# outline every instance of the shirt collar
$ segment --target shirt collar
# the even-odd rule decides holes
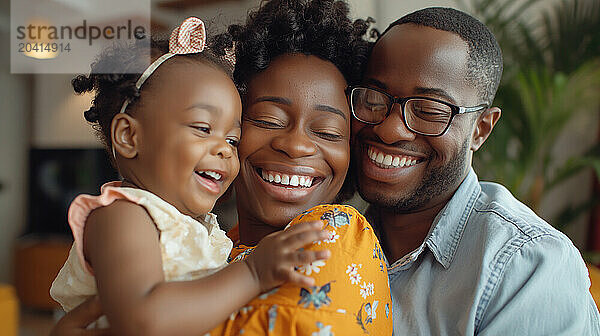
[[[438,214],[435,218],[431,227],[423,243],[416,249],[393,263],[390,268],[395,268],[404,269],[409,267],[425,249],[426,245],[437,260],[444,268],[448,268],[454,257],[467,222],[476,201],[481,191],[481,187],[474,171],[471,167],[469,172],[450,200]],[[379,238],[381,224],[373,209],[369,207],[365,215],[372,224]]]
[[[435,218],[429,233],[425,240],[425,244],[427,245],[438,262],[447,269],[454,258],[468,220],[481,191],[481,187],[474,171],[471,167],[469,172],[446,206],[441,210]]]

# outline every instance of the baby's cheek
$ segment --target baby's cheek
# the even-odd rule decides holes
[[[227,185],[228,186],[233,182],[239,173],[240,169],[240,162],[237,151],[236,152],[234,158],[232,158],[231,163],[231,170],[230,176],[228,180]]]

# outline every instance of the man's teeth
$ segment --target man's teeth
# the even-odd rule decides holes
[[[398,156],[383,153],[378,151],[373,147],[368,147],[368,155],[371,160],[377,163],[382,166],[395,167],[408,167],[417,164],[417,158],[402,155]]]
[[[210,177],[211,177],[216,180],[220,180],[222,177],[222,175],[216,172],[212,171],[198,171],[198,174],[204,174]]]
[[[311,187],[313,182],[313,177],[309,176],[291,175],[275,172],[263,170],[261,171],[263,180],[273,183],[292,186]]]

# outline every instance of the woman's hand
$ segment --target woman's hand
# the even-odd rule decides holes
[[[110,329],[86,329],[87,326],[98,319],[103,314],[99,298],[95,296],[84,302],[61,318],[52,330],[50,336],[110,336]]]
[[[310,277],[302,275],[295,270],[296,266],[309,264],[317,260],[322,260],[330,257],[330,252],[326,250],[315,251],[311,250],[302,250],[301,248],[307,245],[327,238],[327,233],[322,230],[323,223],[319,221],[314,222],[306,222],[295,225],[288,229],[270,234],[263,238],[245,261],[253,275],[259,284],[262,293],[285,282],[291,282],[305,287],[314,285],[314,279]]]

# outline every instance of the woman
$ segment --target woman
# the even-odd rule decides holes
[[[250,14],[245,26],[230,26],[227,34],[217,36],[213,48],[220,50],[235,46],[237,61],[234,76],[242,94],[244,107],[242,137],[238,151],[240,156],[240,174],[235,183],[239,225],[239,236],[232,235],[238,246],[232,253],[232,257],[243,257],[265,235],[282,229],[297,215],[317,205],[334,202],[344,184],[350,160],[350,113],[344,91],[347,86],[359,80],[368,52],[368,43],[362,39],[368,28],[368,23],[360,19],[353,23],[348,17],[348,6],[344,1],[324,0],[273,0],[262,4],[258,10]],[[370,297],[357,311],[344,312],[353,326],[359,325],[366,332],[376,317],[377,302]],[[76,310],[70,318],[64,319],[55,330],[55,335],[71,335],[76,333],[76,329],[67,325],[78,318]],[[306,289],[298,301],[306,306],[319,308]],[[359,286],[358,263],[353,269],[341,266],[349,276],[355,275],[353,284]],[[368,259],[382,258],[370,244]],[[326,324],[317,322],[318,333],[326,334],[329,330]],[[271,299],[276,300],[280,292],[299,290],[283,286]],[[379,308],[379,319],[386,318],[390,311]],[[320,288],[328,300],[329,284]],[[332,288],[330,296],[335,304],[337,294]],[[318,209],[324,219],[324,212],[340,209]],[[361,294],[365,298],[371,294],[361,288]],[[287,314],[283,309],[279,303],[279,315]],[[384,270],[383,263],[377,263],[377,268]],[[237,328],[226,323],[224,329]],[[341,286],[341,280],[335,280],[335,286]],[[326,277],[324,270],[316,277]],[[349,291],[340,289],[339,296]],[[273,313],[270,309],[267,313],[270,319]]]

